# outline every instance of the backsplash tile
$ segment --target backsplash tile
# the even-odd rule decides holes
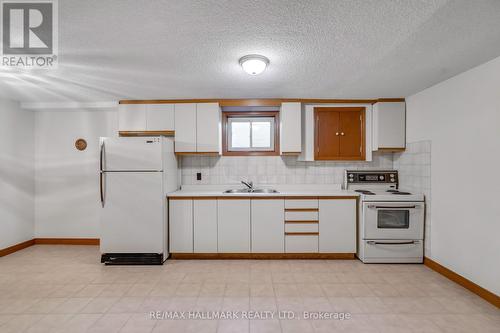
[[[400,187],[415,192],[424,193],[426,200],[425,231],[425,255],[429,256],[431,252],[430,242],[431,238],[431,140],[407,143],[406,152],[394,153],[393,164],[394,168],[399,170],[399,175]]]
[[[342,184],[344,169],[392,169],[393,163],[392,154],[383,154],[373,153],[373,162],[343,162],[323,161],[305,162],[297,161],[297,157],[291,156],[238,156],[234,157],[194,156],[183,156],[180,161],[181,173],[182,177],[181,181],[183,185],[209,184],[214,185],[239,185],[241,180],[249,180],[261,185],[276,184]],[[196,175],[200,171],[202,175],[202,181],[196,180]]]

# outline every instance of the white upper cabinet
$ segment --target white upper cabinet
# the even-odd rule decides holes
[[[175,128],[174,123],[174,104],[147,104],[146,107],[146,123],[147,131],[174,131]]]
[[[281,154],[299,154],[302,150],[302,143],[301,112],[301,103],[291,102],[285,102],[281,104],[280,117],[280,150]]]
[[[284,199],[255,199],[251,201],[251,245],[253,253],[284,253]]]
[[[147,123],[146,120],[146,113],[147,113],[145,104],[120,104],[119,106],[118,115],[119,123],[118,125],[119,131],[145,131]]]
[[[197,139],[196,144],[197,152],[219,152],[219,139],[220,109],[218,103],[197,103],[197,117],[196,121]]]
[[[184,103],[182,104],[175,104],[175,151],[183,153],[204,153],[208,152],[213,153],[220,153],[220,109],[218,103]]]
[[[405,102],[379,102],[373,105],[373,150],[396,150],[405,149],[405,143],[406,115]]]
[[[119,131],[124,132],[137,131],[141,132],[154,131],[174,131],[174,104],[119,104]]]
[[[196,103],[184,103],[182,104],[175,104],[175,152],[196,152]]]
[[[319,199],[319,253],[356,253],[356,211],[357,207],[355,199]]]

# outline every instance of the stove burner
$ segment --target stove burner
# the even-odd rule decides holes
[[[355,190],[355,192],[361,193],[367,195],[374,195],[376,194],[368,190]]]
[[[390,189],[385,192],[391,192],[391,193],[395,192],[399,192],[399,191],[394,189]]]
[[[398,192],[394,192],[391,194],[400,195],[410,195],[412,194],[408,192],[404,192],[396,191]]]

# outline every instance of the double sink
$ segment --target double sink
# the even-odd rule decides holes
[[[277,190],[273,189],[253,189],[247,188],[249,189],[230,189],[223,192],[224,193],[279,193]]]

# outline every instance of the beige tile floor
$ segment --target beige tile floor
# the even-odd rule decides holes
[[[59,246],[37,245],[0,259],[0,332],[221,332],[301,332],[500,332],[500,310],[471,293],[422,265],[365,265],[358,261],[169,261],[163,266],[104,266],[100,264],[98,248],[93,246]],[[150,320],[150,311],[251,311],[293,311],[299,317],[306,311],[342,312],[352,314],[350,320],[270,320]]]

